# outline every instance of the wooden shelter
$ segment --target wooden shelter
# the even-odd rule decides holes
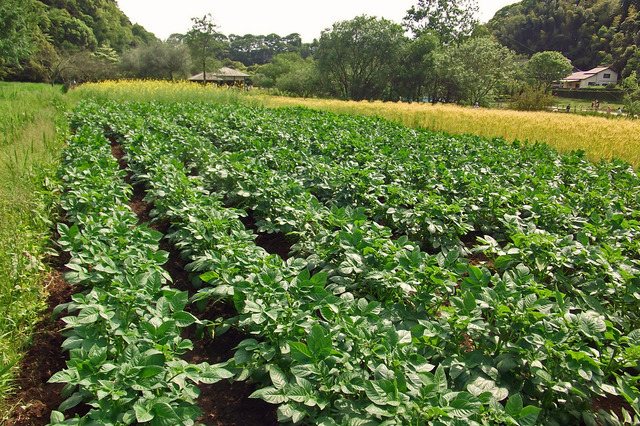
[[[215,71],[206,71],[206,82],[210,82],[218,84],[234,84],[238,82],[244,82],[249,75],[240,71],[227,67],[223,67]],[[189,77],[188,81],[195,81],[204,82],[204,73],[200,73]]]

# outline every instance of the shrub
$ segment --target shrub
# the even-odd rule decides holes
[[[511,102],[511,108],[514,109],[524,111],[535,111],[544,110],[553,104],[554,99],[552,93],[541,87],[524,86],[526,87],[513,96]]]

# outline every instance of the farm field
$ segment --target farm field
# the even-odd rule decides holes
[[[563,156],[542,144],[525,145],[407,128],[381,119],[349,116],[300,108],[267,109],[260,107],[190,103],[126,103],[85,101],[77,107],[70,123],[75,132],[63,156],[61,205],[67,216],[58,226],[59,245],[69,255],[67,281],[84,289],[59,309],[66,324],[67,367],[50,380],[64,385],[65,403],[52,414],[52,424],[116,423],[191,424],[202,414],[197,405],[198,387],[224,381],[249,382],[256,387],[250,397],[273,405],[279,421],[312,424],[611,424],[639,422],[638,360],[640,353],[639,205],[638,178],[630,165],[621,161],[590,163],[581,152]],[[216,340],[239,330],[244,336],[226,360],[186,362],[199,334],[186,339],[184,329],[196,329]],[[176,290],[165,268],[169,253],[159,248],[164,239],[180,254],[190,278],[190,287]],[[150,222],[141,224],[129,205],[135,188],[143,188]],[[234,307],[231,315],[219,317],[199,313],[220,305]],[[74,419],[63,413],[84,406]],[[121,149],[120,163],[112,154]]]
[[[7,197],[24,197],[23,206],[40,206],[26,228],[6,222],[6,235],[25,234],[26,260],[20,292],[1,292],[24,318],[24,329],[6,328],[27,340],[50,289],[61,282],[46,266],[50,200],[57,192],[63,215],[57,227],[58,267],[64,265],[75,295],[69,300],[67,286],[48,303],[62,303],[33,338],[43,364],[31,364],[21,375],[43,376],[39,397],[47,406],[11,400],[6,424],[231,424],[262,425],[291,422],[312,424],[633,424],[639,422],[638,362],[640,355],[638,177],[629,163],[593,161],[602,145],[564,155],[545,145],[407,128],[373,116],[376,110],[394,120],[421,127],[415,111],[439,111],[438,123],[490,118],[486,111],[449,107],[431,109],[418,105],[297,100],[317,108],[360,114],[351,116],[294,107],[264,109],[293,103],[292,99],[158,83],[143,85],[90,85],[40,103],[26,100],[21,109],[52,107],[51,115],[13,115],[4,124],[13,128],[3,168],[19,192],[6,188]],[[60,113],[84,96],[99,100],[81,102],[69,119],[73,132],[63,153],[56,191],[37,189],[42,182],[53,181],[48,163],[56,161],[67,124]],[[4,378],[25,345],[19,342],[0,366]],[[4,246],[5,259],[22,253]],[[55,337],[49,329],[65,328],[64,337]],[[199,103],[175,103],[175,99],[197,99]],[[606,120],[633,126],[631,120]],[[136,96],[145,103],[123,101]]]
[[[123,101],[194,101],[256,105],[272,107],[301,106],[341,113],[382,117],[407,126],[445,132],[458,135],[473,134],[491,139],[499,137],[511,142],[528,143],[543,142],[563,153],[584,150],[587,158],[594,162],[616,158],[631,163],[637,170],[640,165],[640,121],[616,117],[612,118],[585,116],[575,114],[540,112],[527,112],[499,109],[476,109],[447,104],[428,104],[363,101],[359,102],[319,99],[294,98],[265,95],[259,90],[250,91],[218,89],[212,86],[204,87],[186,83],[134,81],[119,81],[83,85],[73,91],[75,96],[84,98],[109,99]]]

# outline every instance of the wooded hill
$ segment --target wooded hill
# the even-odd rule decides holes
[[[500,43],[519,53],[529,56],[537,52],[552,50],[559,51],[571,60],[574,66],[583,71],[601,65],[611,66],[625,77],[635,70],[640,72],[640,54],[638,50],[640,43],[640,0],[523,0],[500,10],[486,25],[490,32],[495,35]]]
[[[83,52],[98,53],[106,57],[123,52],[127,49],[154,40],[155,36],[137,24],[133,24],[118,7],[115,0],[9,0],[8,7],[17,8],[25,16],[34,47],[31,56],[21,61],[20,66],[0,63],[0,76],[9,79],[41,81],[46,79],[59,62],[66,56]]]

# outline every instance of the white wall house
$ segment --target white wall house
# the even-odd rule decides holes
[[[560,80],[563,88],[584,88],[596,86],[605,86],[611,83],[617,83],[618,79],[618,74],[609,67],[597,67],[587,71],[580,71],[572,74],[564,79]]]

